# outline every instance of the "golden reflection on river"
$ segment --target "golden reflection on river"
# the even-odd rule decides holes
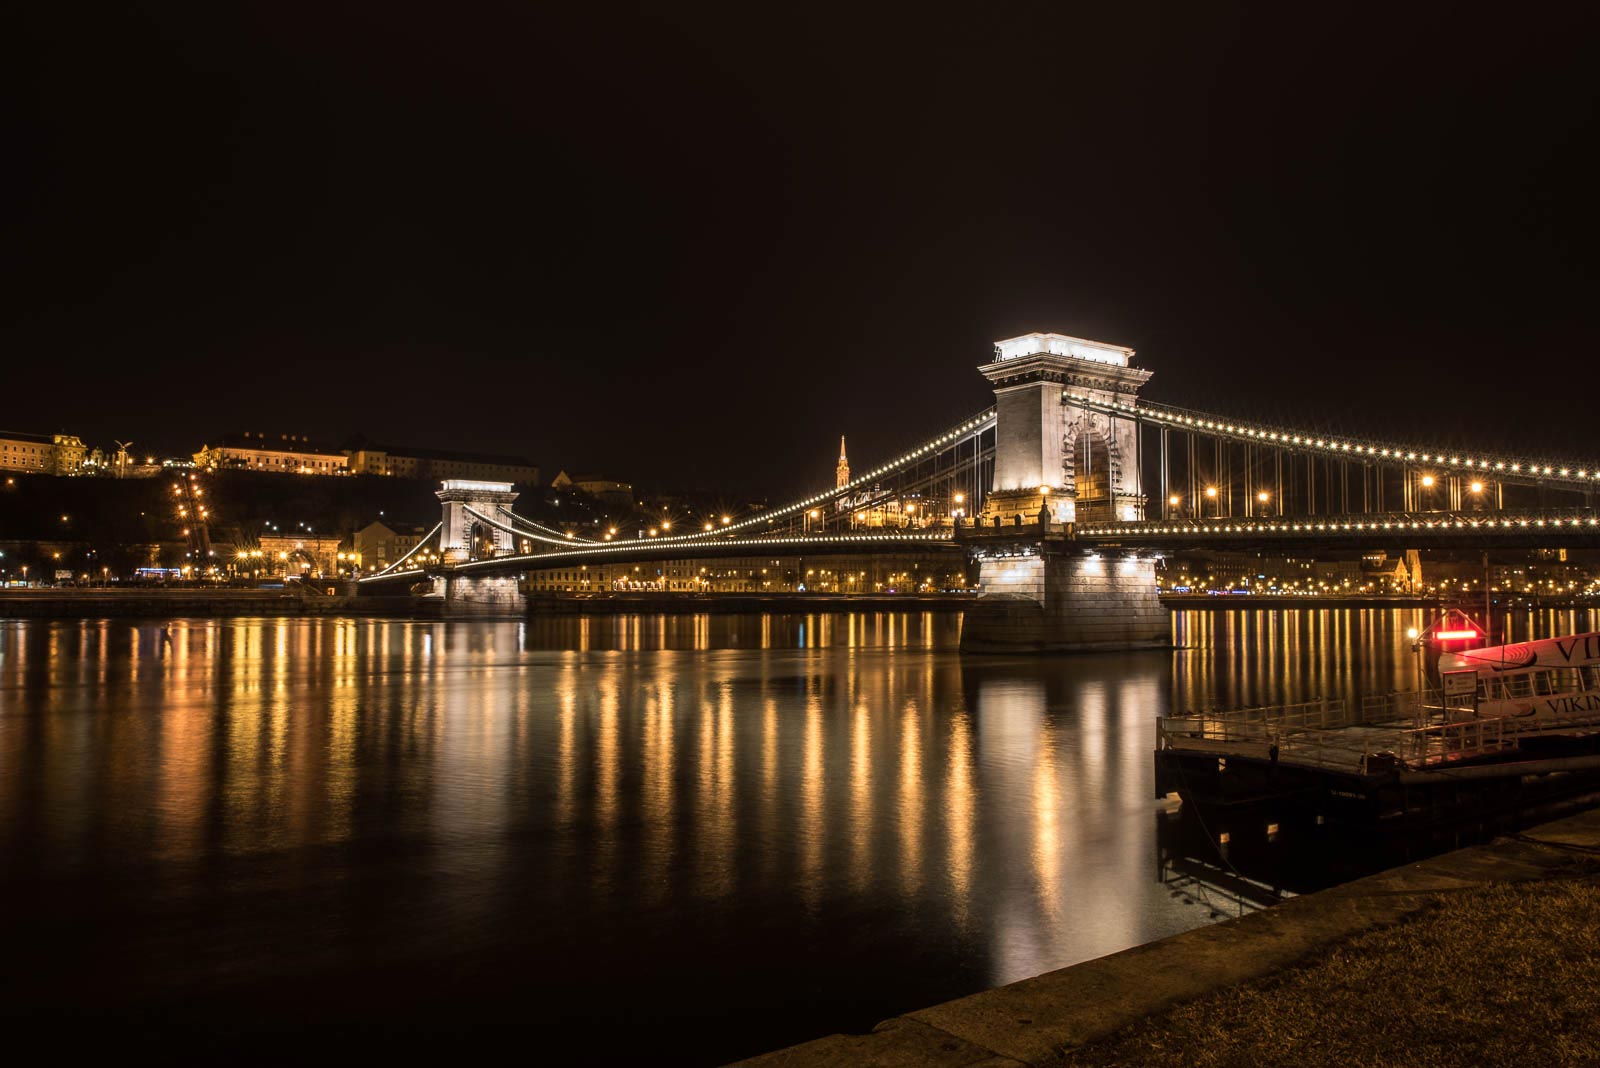
[[[96,993],[131,1008],[177,1002],[216,983],[305,976],[329,1007],[357,996],[348,975],[365,974],[393,1004],[462,1023],[509,982],[538,985],[545,1010],[595,1024],[631,990],[687,1035],[720,1019],[704,1064],[836,1030],[861,1029],[893,1013],[1126,948],[1208,921],[1203,911],[1173,899],[1156,880],[1151,760],[1156,717],[1172,709],[1409,688],[1415,667],[1403,635],[1422,615],[1413,610],[1179,612],[1176,651],[1045,658],[959,658],[959,616],[936,614],[604,617],[505,622],[261,619],[176,621],[166,642],[159,625],[124,621],[0,622],[0,890],[12,915],[30,915],[39,933],[14,940],[7,993],[38,1009]],[[1592,627],[1587,612],[1517,617],[1521,635]],[[424,997],[430,972],[447,960],[462,1004]]]

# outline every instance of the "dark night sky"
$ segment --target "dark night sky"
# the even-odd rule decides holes
[[[989,403],[977,366],[997,339],[1041,328],[1136,346],[1156,400],[1420,441],[1512,444],[1593,458],[1596,216],[1596,26],[1578,7],[1505,6],[1482,22],[1460,5],[1174,5],[766,6],[513,5],[166,5],[146,11],[32,4],[7,31],[3,426],[193,449],[204,436],[243,428],[521,452],[547,466],[607,471],[648,484],[780,492],[829,481],[838,433],[864,465]]]

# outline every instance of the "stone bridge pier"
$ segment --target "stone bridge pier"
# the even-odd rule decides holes
[[[1125,552],[1103,553],[1080,551],[1063,538],[1041,540],[979,549],[979,596],[964,612],[961,647],[963,653],[1011,653],[1165,648],[1171,645],[1169,613],[1157,596],[1153,556]]]

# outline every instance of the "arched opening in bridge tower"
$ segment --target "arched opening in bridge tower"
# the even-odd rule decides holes
[[[315,558],[306,550],[298,548],[289,552],[286,558],[285,571],[286,576],[301,578],[311,575],[317,569]]]
[[[483,523],[473,523],[469,535],[469,558],[475,560],[492,558],[495,554],[495,545],[493,531]]]
[[[1074,481],[1076,493],[1075,513],[1077,521],[1110,520],[1114,518],[1113,488],[1115,481],[1116,458],[1112,453],[1109,437],[1104,431],[1094,427],[1081,427],[1074,441]]]

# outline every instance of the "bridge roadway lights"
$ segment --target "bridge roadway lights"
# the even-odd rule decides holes
[[[963,654],[1026,653],[1170,648],[1170,615],[1157,596],[1154,558],[1126,552],[1101,554],[1077,549],[1066,543],[1041,540],[981,550],[978,597],[964,612],[961,645]]]

